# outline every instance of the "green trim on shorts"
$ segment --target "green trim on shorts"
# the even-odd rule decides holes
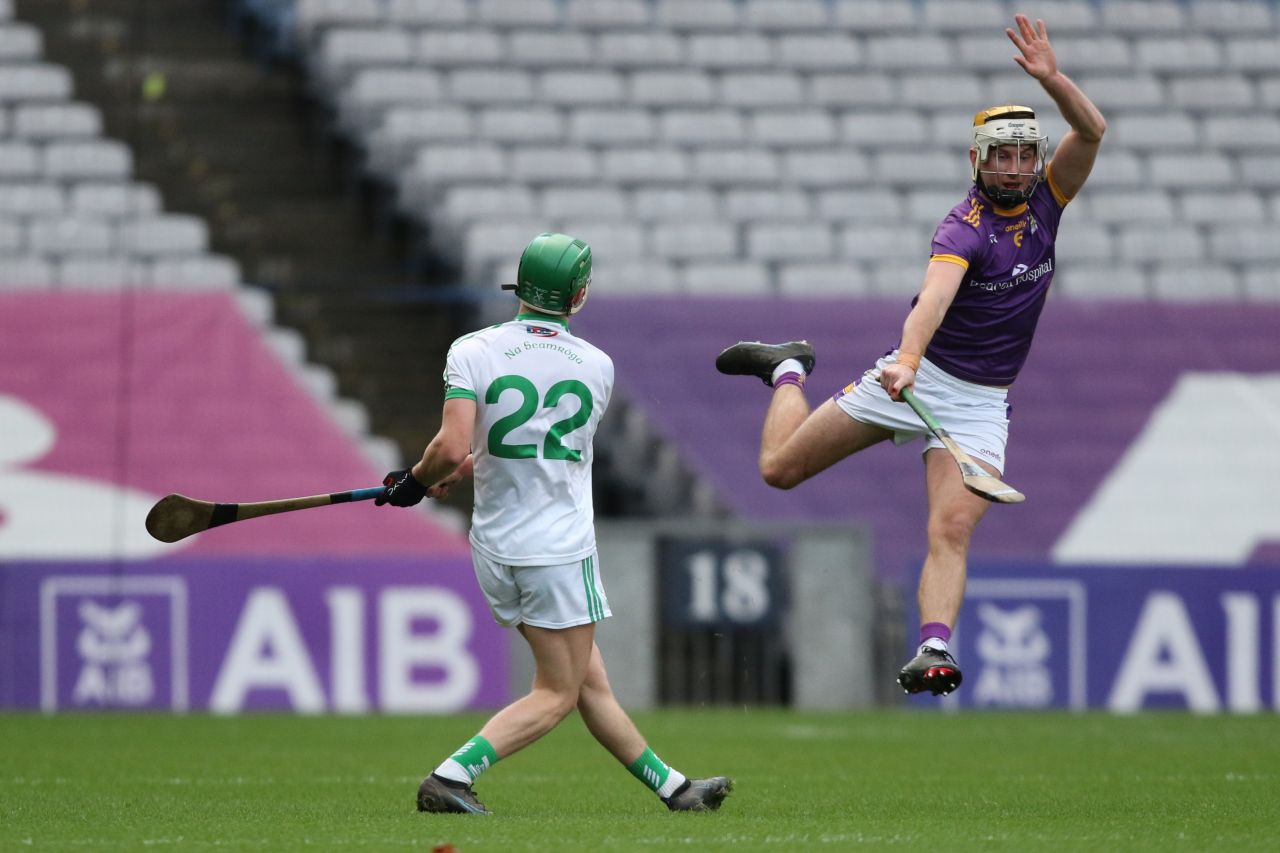
[[[583,579],[588,605],[589,617],[592,622],[599,621],[604,618],[603,609],[598,593],[595,588],[594,577],[594,557],[587,557],[582,562]]]

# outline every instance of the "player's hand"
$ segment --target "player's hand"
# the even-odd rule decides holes
[[[453,486],[465,477],[473,475],[474,459],[473,453],[468,455],[455,471],[440,481],[428,488],[426,492],[427,497],[435,499],[442,499],[448,496]]]
[[[375,505],[380,506],[389,503],[394,506],[401,507],[410,507],[419,503],[427,493],[426,488],[413,476],[411,467],[389,472],[383,479],[384,492],[375,499]]]
[[[885,366],[880,372],[879,381],[884,389],[895,402],[902,402],[901,390],[914,386],[916,371],[908,364],[892,363]]]
[[[1023,55],[1013,57],[1014,61],[1036,80],[1043,81],[1054,75],[1057,71],[1056,57],[1047,35],[1047,31],[1043,20],[1037,20],[1034,29],[1026,15],[1019,14],[1015,16],[1017,30],[1006,28],[1006,34]]]

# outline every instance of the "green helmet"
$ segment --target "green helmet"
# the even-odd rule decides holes
[[[590,247],[584,242],[565,234],[544,232],[533,239],[524,250],[519,261],[516,285],[503,285],[503,289],[514,290],[519,299],[535,310],[553,315],[571,315],[577,312],[585,302],[591,281],[592,269],[592,256]]]

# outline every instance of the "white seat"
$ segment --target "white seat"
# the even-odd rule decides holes
[[[234,259],[221,255],[200,254],[188,256],[178,256],[159,258],[149,265],[144,274],[144,282],[154,288],[163,289],[173,288],[182,290],[230,289],[241,283],[241,273],[239,265]]]
[[[473,279],[478,280],[490,274],[492,265],[509,263],[512,257],[519,257],[520,248],[528,244],[531,237],[546,230],[546,222],[538,218],[510,218],[503,220],[479,220],[466,224],[462,229],[463,235],[460,243],[463,263]]]
[[[103,220],[72,216],[50,218],[40,218],[32,220],[27,225],[26,244],[29,252],[44,255],[93,254],[97,255],[110,254],[116,247],[116,230],[114,226]]]
[[[1053,291],[1069,299],[1097,301],[1137,301],[1151,299],[1151,292],[1144,266],[1119,263],[1093,264],[1092,263],[1073,263],[1061,264],[1052,284]]]
[[[1221,263],[1235,264],[1242,263],[1275,262],[1280,261],[1280,243],[1275,226],[1247,225],[1238,223],[1228,226],[1211,227],[1209,231],[1209,246],[1211,258]]]
[[[954,207],[964,198],[953,189],[925,189],[923,190],[914,190],[906,194],[906,219],[917,225],[936,228]]]
[[[1211,148],[1231,151],[1242,150],[1275,151],[1280,148],[1280,118],[1262,113],[1235,116],[1229,115],[1208,117],[1203,122],[1205,142]]]
[[[469,0],[385,0],[387,20],[403,26],[415,27],[419,26],[428,27],[457,26],[467,24],[471,18],[471,5]]]
[[[608,108],[580,107],[572,110],[569,115],[567,136],[572,142],[580,144],[632,144],[645,142],[654,139],[656,134],[654,116],[647,110],[635,108]]]
[[[777,221],[798,220],[806,222],[811,228],[821,224],[811,221],[814,215],[808,193],[794,189],[752,189],[732,188],[724,191],[723,202],[724,216],[732,221],[757,221],[766,220]]]
[[[1186,36],[1173,38],[1139,38],[1135,44],[1135,60],[1138,68],[1146,71],[1179,73],[1216,71],[1223,65],[1223,55],[1217,40],[1203,36]]]
[[[427,29],[417,36],[415,48],[416,61],[419,65],[443,68],[474,65],[488,66],[503,63],[506,50],[500,35],[491,29]]]
[[[380,22],[382,11],[380,0],[295,0],[295,18],[297,30],[304,42],[314,37],[318,31],[328,27],[343,26],[372,25]]]
[[[501,27],[553,27],[560,23],[559,7],[556,0],[473,0],[475,20]]]
[[[1042,19],[1046,21],[1053,39],[1057,33],[1097,33],[1100,29],[1096,3],[1091,0],[1021,0],[1017,5],[1018,11],[1025,12],[1031,21]]]
[[[1003,35],[976,34],[960,34],[956,40],[956,53],[960,69],[970,72],[994,73],[1008,73],[1014,65],[1009,54],[1012,46],[1008,38]],[[1056,51],[1063,54],[1063,49],[1055,38],[1054,43]],[[1000,28],[993,28],[989,32],[1000,32]],[[1097,68],[1088,64],[1088,68]]]
[[[532,75],[522,70],[502,68],[485,68],[481,69],[461,69],[447,72],[447,88],[451,99],[458,103],[475,105],[498,104],[527,104],[533,97],[534,91]]]
[[[650,24],[650,4],[644,0],[568,0],[565,12],[567,23],[572,27],[590,30],[597,29],[616,29],[646,27]]]
[[[1224,50],[1227,67],[1246,72],[1272,72],[1280,70],[1280,35],[1261,35],[1256,32],[1252,35],[1233,38],[1226,41]]]
[[[729,72],[722,76],[720,82],[720,97],[725,104],[744,107],[786,107],[801,103],[804,97],[804,90],[801,77],[797,74],[786,72]]]
[[[525,185],[462,184],[448,187],[444,192],[437,208],[443,221],[451,223],[463,223],[481,219],[503,217],[532,218],[539,212],[533,190]]]
[[[919,24],[913,3],[904,3],[899,0],[862,0],[862,2],[838,2],[833,5],[833,22],[836,27],[858,34],[916,30]]]
[[[38,177],[41,173],[41,164],[40,149],[35,145],[24,142],[10,142],[0,141],[0,180],[21,180]]]
[[[884,36],[867,41],[867,66],[879,69],[906,71],[914,71],[955,69],[957,58],[951,41],[941,36],[926,34],[917,34],[910,36]]]
[[[1157,300],[1172,302],[1220,302],[1241,300],[1244,295],[1242,283],[1234,271],[1221,266],[1176,264],[1172,265],[1155,265],[1151,272],[1151,290]]]
[[[785,261],[824,260],[833,257],[835,249],[834,230],[817,223],[800,223],[780,221],[749,223],[744,230],[747,257],[765,261]]]
[[[591,247],[596,267],[603,275],[615,261],[622,262],[657,260],[646,239],[644,227],[628,222],[605,221],[590,218],[582,220],[566,220],[560,225],[563,231],[587,242]]]
[[[1157,191],[1133,192],[1116,192],[1100,189],[1095,191],[1091,189],[1086,195],[1089,211],[1089,220],[1109,225],[1126,225],[1132,223],[1172,223],[1175,219],[1174,205],[1166,193]]]
[[[710,76],[698,71],[656,71],[642,70],[631,74],[630,101],[637,106],[661,106],[704,105],[713,103],[716,98]]]
[[[687,39],[688,60],[691,65],[710,70],[737,69],[746,68],[758,69],[770,67],[774,62],[772,42],[760,34],[751,32],[739,34],[694,34]]]
[[[815,201],[818,217],[823,220],[834,222],[891,222],[903,217],[903,202],[898,194],[886,188],[844,189],[833,190],[823,189],[816,193]]]
[[[7,255],[0,258],[0,289],[45,289],[50,287],[54,280],[54,266],[48,259],[34,255]]]
[[[822,0],[747,0],[744,10],[744,24],[749,28],[766,32],[783,32],[805,30],[820,31],[829,29],[832,23],[828,5]]]
[[[1250,186],[1261,189],[1280,189],[1280,156],[1273,155],[1246,155],[1239,158],[1239,172],[1248,182]]]
[[[103,125],[101,113],[96,107],[85,103],[70,102],[55,104],[22,104],[13,109],[13,133],[15,137],[35,139],[51,139],[73,137],[97,137],[102,135]]]
[[[593,41],[586,33],[572,31],[516,31],[508,36],[508,62],[525,67],[563,67],[589,65],[594,59]]]
[[[1242,279],[1245,298],[1250,301],[1271,302],[1280,302],[1280,268],[1269,264],[1255,267],[1246,267],[1243,272]]]
[[[782,174],[786,183],[793,186],[820,188],[861,184],[867,181],[870,175],[866,158],[851,150],[822,148],[818,149],[797,149],[782,152]]]
[[[1118,150],[1107,151],[1107,156],[1100,157],[1096,160],[1089,179],[1090,187],[1106,187],[1112,189],[1147,186],[1145,170],[1139,157],[1131,151]]]
[[[1129,71],[1133,66],[1134,61],[1128,40],[1098,32],[1086,37],[1053,38],[1056,53],[1071,63],[1072,67],[1087,68],[1096,73]],[[1056,28],[1057,21],[1053,21],[1051,25]]]
[[[602,167],[603,177],[616,183],[631,184],[684,182],[691,176],[688,155],[675,148],[661,146],[634,148],[609,148],[602,153]]]
[[[800,262],[782,262],[778,267],[777,277],[780,293],[790,298],[821,297],[845,297],[866,295],[869,289],[866,272],[856,264],[831,262]]]
[[[978,30],[986,32],[998,31],[1003,27],[1012,25],[1006,18],[1005,11],[997,0],[923,0],[923,22],[926,28],[943,32],[962,32],[966,30]]]
[[[1146,0],[1109,0],[1100,5],[1101,28],[1106,31],[1140,34],[1163,33],[1176,33],[1184,30],[1186,23],[1185,17],[1181,4],[1165,3],[1153,3]]]
[[[654,260],[638,261],[619,260],[608,264],[607,272],[602,268],[594,274],[593,293],[616,294],[672,294],[677,292],[680,286],[678,273],[674,264]],[[593,246],[593,256],[597,252]]]
[[[411,215],[421,215],[449,185],[490,181],[496,183],[510,180],[506,155],[495,145],[478,143],[470,145],[427,145],[418,150],[411,165],[401,173],[397,180],[398,189],[397,208]]]
[[[24,235],[24,230],[20,221],[8,218],[0,218],[0,256],[8,257],[16,254],[22,250],[25,242]]]
[[[890,140],[929,140],[927,125],[920,113],[912,110],[895,109],[897,110],[855,111],[843,113],[840,118],[841,139],[846,142],[867,147],[878,147]]]
[[[910,299],[920,292],[928,261],[927,253],[918,257],[914,255],[873,259],[865,264],[867,268],[867,290],[869,295],[879,298]]]
[[[511,174],[517,181],[537,184],[563,182],[583,182],[596,180],[600,173],[599,154],[590,148],[575,146],[517,146],[510,152]]]
[[[730,0],[700,0],[696,3],[685,0],[656,0],[656,18],[661,28],[676,31],[707,30],[732,30],[737,28],[740,22],[738,4]]]
[[[59,141],[48,144],[44,149],[43,173],[50,178],[60,180],[110,180],[127,179],[132,176],[133,167],[132,150],[120,141],[100,139],[91,141]]]
[[[1056,253],[1061,265],[1065,268],[1074,263],[1089,262],[1101,263],[1113,260],[1115,256],[1115,249],[1112,235],[1114,229],[1086,222],[1070,222],[1067,227],[1062,228],[1057,238]]]
[[[26,23],[11,22],[0,24],[0,63],[38,61],[43,51],[43,42],[42,35],[38,28]]]
[[[638,31],[634,32],[606,32],[599,35],[597,45],[597,56],[614,68],[651,68],[680,66],[685,63],[685,43],[680,37],[668,32],[654,31]]]
[[[404,30],[384,28],[333,28],[321,33],[319,47],[313,53],[316,71],[328,87],[336,87],[345,83],[353,68],[381,65],[408,65],[414,60],[416,51],[411,35]]]
[[[746,126],[740,113],[736,110],[720,109],[670,109],[660,113],[658,117],[658,137],[666,142],[679,145],[732,144],[743,140],[746,133]]]
[[[805,71],[814,70],[847,70],[860,67],[863,63],[863,51],[859,43],[850,35],[836,33],[817,35],[782,35],[776,41],[776,63],[780,68]]]
[[[896,107],[897,94],[892,81],[887,75],[875,72],[861,74],[843,73],[815,73],[810,77],[808,89],[808,101],[815,105],[838,108]]]
[[[56,262],[54,286],[59,290],[80,291],[92,291],[126,289],[138,287],[144,283],[146,274],[145,265],[131,256],[111,255],[107,256],[65,257]]]
[[[640,187],[631,194],[634,216],[643,221],[664,221],[708,220],[717,217],[720,212],[715,195],[710,189],[702,187],[666,187],[650,188]]]
[[[1199,129],[1195,120],[1184,111],[1149,114],[1135,113],[1118,116],[1109,123],[1108,133],[1114,136],[1117,144],[1127,148],[1158,149],[1176,149],[1197,147],[1199,143]]]
[[[959,104],[976,104],[986,101],[986,90],[978,77],[955,70],[948,73],[917,74],[905,75],[899,79],[900,100],[904,106],[927,108],[947,108]]]
[[[622,76],[614,72],[603,70],[587,71],[551,71],[540,74],[537,89],[541,100],[553,104],[573,106],[612,106],[624,101],[626,92]]]
[[[145,256],[200,254],[207,251],[209,239],[208,228],[203,218],[186,214],[164,213],[143,217],[122,223],[119,237],[121,247],[126,251]]]
[[[440,104],[444,99],[444,89],[439,72],[424,68],[369,68],[357,70],[348,85],[340,91],[337,100],[340,125],[353,135],[359,133],[363,128],[377,126],[384,114],[393,106],[422,106]]]
[[[1080,87],[1087,93],[1092,101],[1103,111],[1116,110],[1153,109],[1163,107],[1165,100],[1164,89],[1160,82],[1150,74],[1128,74],[1124,75],[1091,75],[1079,82]]]
[[[1257,95],[1250,81],[1238,74],[1216,76],[1172,78],[1169,83],[1170,102],[1184,108],[1211,111],[1241,111],[1256,107]]]
[[[366,167],[375,174],[391,176],[407,165],[420,145],[429,143],[454,142],[470,139],[475,135],[474,121],[471,112],[461,107],[440,105],[432,107],[392,107],[383,116],[381,126],[366,135],[364,141],[366,148]]]
[[[927,263],[929,243],[915,231],[898,226],[857,224],[837,226],[838,242],[838,257],[853,261],[919,259],[919,272],[915,280],[918,286]]]
[[[774,292],[772,278],[767,268],[763,264],[740,261],[701,261],[687,264],[684,268],[682,278],[684,291],[691,294],[703,295],[764,296]]]
[[[828,110],[802,109],[760,110],[752,114],[749,120],[749,140],[757,145],[776,146],[830,145],[837,142],[838,138],[836,123]]]
[[[716,221],[688,221],[677,223],[656,222],[651,229],[651,246],[654,253],[660,257],[676,260],[700,260],[736,258],[740,256],[740,250],[738,229],[734,225]]]
[[[1162,227],[1136,226],[1123,229],[1119,236],[1120,257],[1125,260],[1137,262],[1158,262],[1162,263],[1196,261],[1202,260],[1205,256],[1203,240],[1197,229],[1190,226],[1174,225]]]
[[[1224,155],[1202,152],[1192,154],[1155,154],[1150,159],[1149,165],[1151,185],[1164,188],[1205,188],[1230,186],[1234,184],[1236,175],[1231,160]]]
[[[597,218],[604,220],[621,220],[626,218],[629,214],[626,194],[614,186],[591,187],[549,187],[542,192],[539,207],[541,214],[548,219],[559,219],[572,218],[576,219]]]
[[[731,147],[727,148],[702,148],[693,152],[693,172],[700,181],[715,185],[748,185],[771,184],[777,181],[780,171],[777,154],[764,148],[749,148]]]
[[[956,199],[972,181],[968,159],[950,150],[939,150],[933,149],[914,151],[899,149],[878,151],[872,155],[873,171],[877,181],[907,188],[935,187],[952,188],[958,193]]]
[[[1267,218],[1267,211],[1262,199],[1257,193],[1237,190],[1224,194],[1221,189],[1213,190],[1193,191],[1182,193],[1178,202],[1178,219],[1186,223],[1196,225],[1212,225],[1226,222],[1251,224],[1263,221]],[[1246,176],[1244,182],[1247,186],[1249,182]]]
[[[1252,33],[1269,30],[1275,26],[1269,4],[1263,0],[1190,0],[1188,9],[1192,31],[1214,33]]]
[[[162,207],[160,194],[156,187],[147,183],[123,182],[89,182],[72,185],[69,194],[69,207],[75,214],[110,218],[141,217],[159,213]]]
[[[30,181],[26,182],[7,182],[0,185],[0,216],[13,217],[51,217],[64,213],[67,205],[64,190],[56,184]]]
[[[477,136],[484,140],[506,143],[536,144],[562,141],[565,135],[562,114],[553,107],[493,107],[481,111],[478,118]]]

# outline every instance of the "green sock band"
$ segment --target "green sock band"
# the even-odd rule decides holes
[[[651,748],[646,747],[643,753],[632,763],[628,766],[628,770],[638,779],[644,783],[652,790],[656,792],[665,783],[671,772],[671,768],[658,758]]]
[[[466,772],[470,779],[474,781],[478,776],[498,761],[498,757],[492,745],[483,737],[476,735],[452,755],[451,759],[459,764]]]

